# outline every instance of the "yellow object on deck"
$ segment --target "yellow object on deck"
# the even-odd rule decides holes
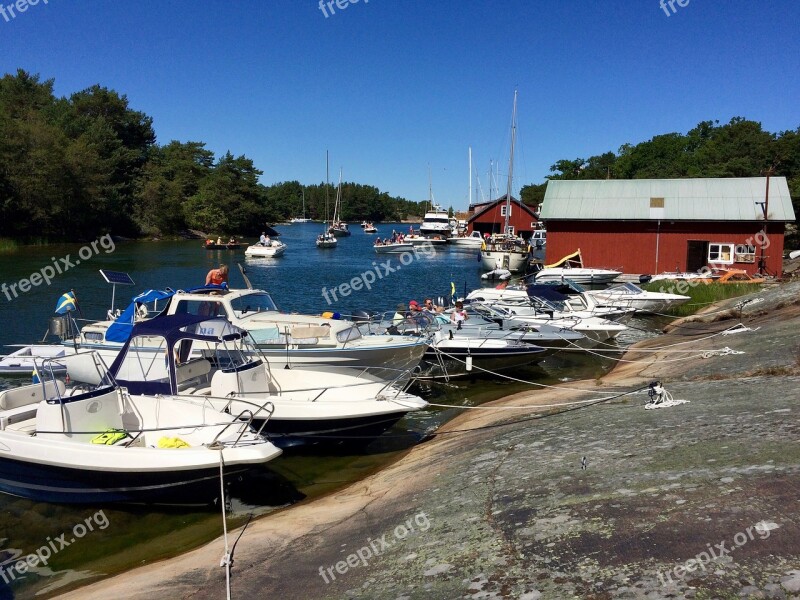
[[[113,445],[117,442],[129,436],[126,431],[118,429],[109,429],[91,439],[91,444],[108,445]]]
[[[172,448],[187,448],[191,446],[188,443],[177,437],[163,437],[158,440],[157,447],[167,449]]]

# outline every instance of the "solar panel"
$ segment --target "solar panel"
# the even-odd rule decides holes
[[[122,285],[135,285],[134,281],[131,278],[127,273],[105,270],[98,270],[107,283]]]

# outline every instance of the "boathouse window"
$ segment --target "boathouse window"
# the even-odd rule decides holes
[[[507,207],[505,204],[500,206],[501,210],[500,214],[501,218],[506,216],[506,208],[508,208],[508,214],[509,218],[512,214],[512,208],[510,205]]]
[[[736,246],[735,255],[735,262],[740,263],[755,263],[756,254],[756,250],[755,246],[745,244],[741,244]]]
[[[709,244],[708,259],[709,263],[729,264],[733,264],[734,250],[734,244],[718,244],[712,243]]]

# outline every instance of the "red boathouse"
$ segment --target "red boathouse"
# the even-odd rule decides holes
[[[504,233],[506,206],[506,194],[498,199],[488,202],[471,206],[467,224],[467,232],[477,231],[483,234]],[[512,196],[509,206],[510,210],[509,219],[509,234],[516,235],[528,240],[538,225],[538,217],[533,208],[522,203]]]

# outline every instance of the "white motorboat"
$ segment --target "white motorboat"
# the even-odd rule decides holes
[[[318,235],[316,241],[316,246],[319,248],[332,248],[337,247],[338,241],[334,235],[328,232],[323,233]]]
[[[255,426],[280,447],[309,443],[368,441],[384,432],[406,414],[427,407],[427,402],[405,390],[413,375],[410,370],[396,372],[391,380],[385,381],[365,369],[326,367],[298,367],[291,369],[276,369],[252,351],[246,332],[221,319],[209,320],[201,316],[179,314],[158,317],[135,325],[131,336],[109,369],[114,379],[132,393],[174,395],[195,399],[198,403],[232,414],[251,413]],[[201,352],[199,358],[190,358],[198,347]],[[152,346],[159,348],[160,352],[149,351]]]
[[[76,389],[66,390],[63,383],[50,378],[41,383],[0,392],[0,474],[0,491],[39,502],[101,504],[110,502],[184,504],[209,504],[219,499],[221,467],[226,476],[239,473],[276,458],[282,451],[250,428],[251,421],[215,410],[211,405],[180,398],[157,396],[136,396],[108,381],[94,390]],[[59,359],[69,372],[71,362],[85,359],[81,353]]]
[[[452,246],[459,249],[467,249],[471,250],[476,249],[480,249],[484,241],[480,232],[476,231],[472,231],[469,235],[461,236],[456,236],[447,238],[447,242]]]
[[[363,231],[368,234],[377,233],[377,228],[371,223],[365,223],[367,224],[362,224]]]
[[[425,214],[419,229],[420,235],[425,236],[438,236],[445,240],[450,236],[451,232],[450,219],[447,210],[436,204],[431,200],[431,204],[430,208]]]
[[[647,291],[632,283],[630,282],[600,290],[594,290],[587,292],[599,302],[605,305],[623,308],[632,308],[638,311],[648,313],[663,313],[671,308],[685,303],[690,300],[690,296],[658,292]]]
[[[334,313],[319,316],[281,313],[267,291],[247,289],[238,290],[216,287],[206,287],[184,292],[149,292],[138,296],[116,320],[108,320],[84,325],[73,338],[71,331],[64,339],[63,344],[68,347],[97,350],[108,363],[112,362],[130,335],[134,324],[150,317],[145,303],[156,297],[168,301],[167,307],[158,308],[152,313],[185,314],[226,318],[235,325],[250,332],[260,350],[275,368],[309,365],[333,365],[359,367],[384,367],[388,369],[412,369],[421,359],[427,344],[422,338],[395,335],[379,336],[375,335],[363,336],[356,323],[336,317]]]
[[[403,243],[410,243],[416,246],[431,246],[429,247],[443,246],[447,244],[447,240],[440,235],[426,236],[416,233],[412,233],[407,235],[403,235]]]
[[[30,345],[21,347],[10,354],[0,358],[0,375],[17,375],[29,377],[31,376],[36,366],[41,364],[46,359],[63,357],[68,353],[72,353],[69,349],[61,345]]]
[[[286,244],[277,240],[272,240],[265,245],[260,243],[249,246],[245,252],[245,257],[258,258],[276,258],[282,256],[286,249]]]
[[[413,250],[414,245],[410,242],[402,242],[404,243],[394,242],[396,243],[380,244],[375,244],[373,247],[376,253],[380,254],[409,252]]]
[[[622,274],[620,271],[610,269],[590,268],[584,267],[580,249],[550,265],[546,265],[534,274],[534,278],[537,283],[552,282],[559,282],[567,279],[582,285],[604,285],[610,283]]]

